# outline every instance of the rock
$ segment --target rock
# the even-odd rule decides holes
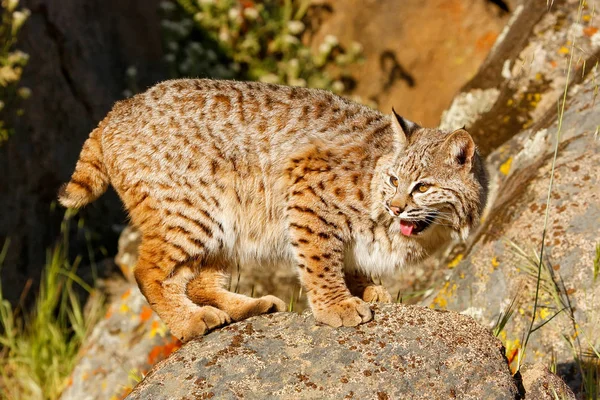
[[[566,376],[571,386],[580,393],[577,362],[585,362],[581,357],[591,346],[600,347],[597,312],[600,295],[600,279],[594,278],[594,263],[600,223],[600,142],[598,138],[600,115],[597,110],[597,82],[600,77],[596,68],[583,82],[568,89],[567,104],[562,123],[552,192],[550,198],[539,305],[536,309],[535,327],[559,314],[530,337],[525,356],[528,362],[556,363],[559,375]],[[516,299],[515,311],[501,335],[507,346],[509,359],[514,359],[522,348],[524,335],[529,329],[533,312],[537,270],[554,150],[559,122],[524,131],[493,152],[488,158],[492,188],[484,222],[474,237],[468,251],[451,271],[451,275],[433,300],[434,305],[472,315],[484,325],[492,327],[507,309],[512,300]],[[579,361],[573,359],[573,352],[577,353]]]
[[[130,282],[135,283],[133,271],[138,259],[138,249],[141,242],[141,233],[134,227],[128,225],[121,233],[118,242],[118,252],[115,258],[115,262],[121,270],[125,278]]]
[[[575,400],[576,398],[574,394],[571,390],[559,377],[552,373],[542,364],[536,364],[532,366],[524,366],[521,370],[522,382],[525,392],[524,400],[553,400],[557,399],[566,400]]]
[[[392,105],[402,115],[425,126],[437,126],[442,111],[450,104],[455,94],[477,71],[509,17],[509,13],[516,5],[510,3],[501,8],[498,1],[470,0],[328,0],[319,2],[321,6],[319,16],[310,20],[317,28],[315,44],[321,43],[326,35],[335,35],[343,46],[348,46],[354,41],[360,43],[364,50],[365,62],[352,68],[352,76],[356,81],[356,86],[352,92],[364,101],[374,102],[381,111],[390,113]]]
[[[450,312],[441,312],[419,307],[396,305],[375,305],[375,321],[352,328],[333,328],[317,325],[310,314],[279,313],[256,317],[231,325],[189,342],[166,360],[158,364],[132,392],[127,399],[236,398],[256,399],[273,398],[328,398],[387,399],[410,398],[446,399],[450,398],[473,399],[513,399],[517,397],[517,388],[508,368],[500,341],[469,317]]]
[[[156,363],[164,359],[181,346],[180,342],[172,336],[166,326],[151,309],[137,287],[130,284],[124,287],[121,293],[110,305],[104,319],[96,325],[80,351],[79,360],[70,377],[68,386],[61,395],[61,400],[93,400],[116,399],[125,397],[135,385],[150,369]]]
[[[534,0],[525,0],[515,8],[507,24],[477,73],[461,90],[443,116],[441,126],[448,129],[455,129],[465,125],[474,138],[481,152],[486,155],[515,135],[525,129],[532,127],[539,130],[556,118],[557,102],[562,96],[564,85],[567,78],[565,72],[569,63],[570,53],[574,52],[573,70],[568,78],[571,84],[581,82],[593,68],[598,59],[600,48],[600,35],[597,28],[600,24],[600,18],[588,4],[579,11],[580,0],[558,0],[549,2]]]

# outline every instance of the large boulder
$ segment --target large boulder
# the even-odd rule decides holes
[[[449,278],[433,300],[434,305],[472,315],[484,325],[493,326],[501,319],[514,299],[513,314],[501,334],[509,350],[509,357],[522,358],[523,339],[530,328],[533,311],[536,319],[533,329],[548,322],[531,335],[524,358],[530,362],[539,361],[548,365],[555,364],[559,373],[567,376],[572,386],[580,392],[584,389],[576,377],[588,361],[593,366],[598,361],[590,347],[600,348],[600,331],[598,323],[598,300],[600,296],[600,278],[594,268],[594,260],[598,253],[600,216],[600,142],[598,135],[600,116],[597,103],[598,72],[595,68],[582,83],[571,87],[567,94],[566,110],[560,121],[524,131],[493,152],[488,158],[492,188],[484,222],[469,246],[470,251],[459,257]],[[547,211],[549,216],[546,228],[538,306],[534,308],[537,271]],[[552,176],[554,180],[547,210],[549,184]],[[553,155],[556,145],[559,149],[553,171]]]
[[[396,304],[375,306],[375,320],[354,328],[334,328],[316,325],[311,314],[279,313],[256,317],[229,326],[187,343],[168,359],[156,365],[141,383],[133,390],[127,399],[237,398],[254,399],[279,398],[312,399],[319,398],[396,399],[407,398],[450,399],[515,399],[520,395],[506,363],[503,346],[487,329],[477,324],[472,318],[458,314]]]

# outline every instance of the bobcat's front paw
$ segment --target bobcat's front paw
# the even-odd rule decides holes
[[[372,313],[369,304],[356,297],[351,297],[328,306],[318,305],[318,304],[313,307],[313,313],[317,321],[333,327],[348,326],[356,326],[362,323],[370,321],[372,318]]]
[[[183,342],[187,342],[195,337],[201,336],[213,329],[231,322],[231,318],[228,314],[221,310],[211,306],[202,306],[204,307],[199,307],[190,315],[188,315],[184,318],[171,321],[171,324],[167,323],[171,330],[171,333]]]
[[[371,286],[367,286],[364,290],[362,297],[363,300],[367,302],[392,303],[392,298],[390,294],[385,287],[378,285],[373,285]]]

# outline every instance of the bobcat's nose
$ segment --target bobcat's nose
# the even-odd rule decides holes
[[[400,215],[404,210],[397,206],[394,206],[390,205],[389,208],[394,214],[396,216]]]

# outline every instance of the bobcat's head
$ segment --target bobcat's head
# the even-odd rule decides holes
[[[388,213],[398,221],[396,229],[407,238],[423,238],[433,231],[450,230],[454,235],[458,234],[463,240],[467,237],[471,228],[478,222],[487,198],[487,178],[483,163],[476,150],[472,137],[465,129],[459,129],[452,132],[445,132],[438,129],[423,128],[418,125],[403,118],[393,112],[392,123],[397,140],[401,143],[402,150],[383,171],[382,178],[383,205]]]

